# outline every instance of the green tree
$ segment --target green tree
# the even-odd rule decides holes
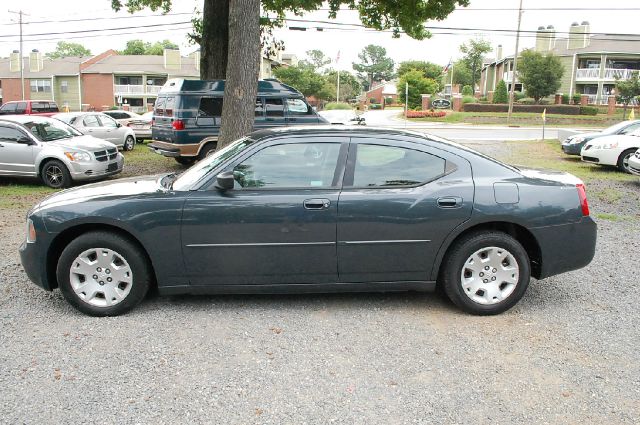
[[[466,85],[464,86],[463,87],[461,93],[464,96],[473,96],[474,94],[474,92],[471,86],[470,85]]]
[[[626,119],[627,108],[630,102],[640,95],[640,78],[638,72],[633,72],[629,79],[623,80],[616,79],[616,86],[617,102],[623,103],[624,107],[623,112],[623,119]]]
[[[417,70],[410,70],[400,77],[397,86],[397,90],[399,94],[399,99],[403,104],[405,101],[405,91],[406,83],[408,83],[408,104],[409,108],[414,108],[422,104],[422,94],[435,94],[438,89],[438,83],[432,79],[424,77],[421,71]]]
[[[460,46],[460,50],[464,55],[463,60],[471,72],[471,87],[475,90],[477,82],[480,78],[484,55],[490,51],[491,51],[491,44],[485,40],[479,39],[472,39]]]
[[[473,80],[472,73],[466,62],[463,60],[459,60],[453,64],[453,83],[463,86],[467,85],[471,86],[473,84]],[[448,75],[448,81],[450,81],[450,72]]]
[[[362,85],[356,76],[347,71],[340,71],[340,86],[339,101],[343,102],[347,102],[355,98],[362,90]],[[321,98],[324,100],[335,100],[337,92],[337,80],[338,72],[335,70],[331,70],[323,76],[325,81]]]
[[[508,93],[506,83],[503,81],[505,80],[501,80],[497,83],[493,99],[493,103],[499,104],[503,104],[508,102]]]
[[[289,67],[281,67],[274,70],[274,75],[282,82],[293,87],[298,90],[306,96],[318,96],[325,84],[325,80],[322,75],[321,75],[310,68],[302,66],[291,66]]]
[[[74,57],[89,56],[91,55],[91,51],[83,46],[82,44],[62,41],[59,41],[56,46],[56,49],[52,52],[46,53],[45,56],[50,59],[55,59],[67,57]]]
[[[251,8],[245,10],[247,24],[256,14],[260,18],[261,8],[264,15],[276,14],[275,20],[263,19],[262,24],[282,23],[287,12],[300,15],[306,12],[315,11],[327,5],[324,0],[261,0],[255,6],[247,0],[205,0],[201,17],[195,16],[193,20],[194,24],[195,39],[199,41],[201,54],[201,79],[227,78],[221,134],[218,143],[219,148],[231,142],[233,138],[243,136],[245,131],[253,126],[254,103],[255,99],[250,96],[257,90],[257,79],[242,80],[241,76],[247,75],[246,70],[250,64],[233,60],[234,68],[230,57],[240,55],[249,59],[253,65],[254,58],[249,56],[256,54],[255,62],[259,65],[260,45],[260,26],[253,32],[249,31],[253,26],[247,26],[244,32],[232,33],[230,25],[231,9],[235,4]],[[328,0],[329,18],[335,18],[342,5],[358,11],[360,19],[365,27],[381,30],[392,30],[396,38],[403,32],[415,39],[426,39],[430,34],[424,23],[431,20],[443,20],[458,6],[468,6],[470,0],[355,0]],[[166,13],[171,10],[173,0],[110,0],[113,10],[119,10],[125,6],[131,13],[147,8],[154,11],[161,10]],[[244,118],[246,122],[234,119],[226,120],[227,113],[232,113],[234,108],[239,106],[242,110],[236,111],[238,116]],[[251,51],[238,50],[240,46],[251,46]],[[259,45],[257,53],[252,50],[255,44]],[[247,43],[246,38],[253,38],[255,42]],[[240,98],[244,98],[243,102],[235,102]]]
[[[391,58],[387,57],[387,52],[384,47],[370,44],[366,46],[358,55],[360,63],[353,63],[353,69],[357,71],[359,78],[367,83],[369,89],[375,81],[388,80],[394,77],[394,62]]]
[[[120,53],[126,55],[163,55],[164,49],[179,49],[178,45],[168,40],[159,41],[154,43],[146,42],[139,39],[127,41],[125,49]]]
[[[527,96],[535,99],[537,104],[541,98],[548,96],[557,92],[561,84],[561,79],[564,73],[564,68],[560,60],[552,54],[545,55],[530,49],[522,51],[521,57],[518,63],[518,79],[526,89]]]
[[[397,72],[398,77],[400,77],[409,71],[414,69],[422,72],[425,78],[429,78],[434,80],[439,83],[438,91],[442,90],[443,84],[443,66],[438,65],[430,62],[424,61],[405,61],[400,63],[398,67]]]
[[[139,39],[134,40],[130,40],[126,42],[126,47],[120,54],[127,55],[144,55],[146,51],[145,43]]]
[[[307,58],[301,61],[299,65],[311,68],[318,71],[325,67],[327,65],[331,63],[331,59],[324,54],[325,53],[320,50],[315,49],[306,51]]]

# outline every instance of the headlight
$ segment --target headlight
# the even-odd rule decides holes
[[[36,241],[36,233],[35,228],[31,219],[27,219],[26,234],[26,239],[27,243],[35,243]]]
[[[569,144],[576,144],[581,143],[585,140],[584,137],[580,137],[572,139],[569,142]]]
[[[91,161],[91,157],[88,153],[84,152],[81,152],[75,151],[73,152],[65,152],[65,155],[69,160],[77,162],[89,162]]]

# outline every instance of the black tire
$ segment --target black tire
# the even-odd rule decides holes
[[[621,171],[626,173],[631,174],[631,173],[628,167],[628,161],[630,157],[634,155],[634,154],[637,150],[637,148],[631,148],[633,149],[628,149],[622,152],[619,157],[617,163],[617,168]]]
[[[152,278],[152,272],[145,255],[138,246],[125,237],[114,233],[103,231],[84,233],[69,243],[63,251],[58,261],[56,274],[59,286],[64,297],[73,307],[86,314],[93,316],[116,316],[128,312],[143,300],[149,289]],[[76,260],[81,254],[96,248],[113,250],[128,263],[132,276],[129,290],[122,300],[111,306],[95,306],[84,300],[74,291],[71,281],[70,271]],[[99,291],[94,299],[105,298],[107,292],[103,292],[101,298]]]
[[[176,162],[177,162],[182,165],[189,166],[196,162],[196,158],[194,157],[175,157]]]
[[[449,299],[457,306],[468,313],[476,315],[494,315],[506,311],[515,305],[525,293],[530,280],[530,260],[526,251],[518,241],[509,235],[501,232],[483,232],[473,233],[463,237],[452,246],[444,259],[440,276],[441,284]],[[508,251],[516,261],[519,268],[518,280],[512,292],[501,301],[491,304],[482,304],[473,300],[468,296],[463,287],[462,276],[467,261],[473,254],[482,249],[490,247],[502,248]]]
[[[63,162],[53,159],[47,161],[42,167],[41,178],[44,184],[52,188],[59,189],[69,187],[72,181],[69,171]]]
[[[127,136],[124,142],[123,146],[123,150],[126,151],[131,151],[134,149],[136,142],[134,137],[132,136]]]
[[[215,152],[217,145],[215,142],[209,142],[203,147],[202,147],[198,156],[198,160],[201,160],[205,158],[209,155]]]

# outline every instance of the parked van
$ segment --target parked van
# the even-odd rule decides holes
[[[0,115],[30,115],[51,116],[60,112],[56,102],[45,100],[24,100],[22,101],[10,101],[3,104],[0,108]]]
[[[169,79],[159,93],[155,104],[152,128],[152,143],[148,146],[157,153],[174,158],[181,164],[189,164],[215,150],[220,129],[224,88],[224,80],[199,80]],[[329,124],[326,120],[318,115],[299,91],[276,80],[259,80],[258,95],[256,100],[254,130],[279,126]]]

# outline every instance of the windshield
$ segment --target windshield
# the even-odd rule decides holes
[[[602,131],[603,134],[614,134],[625,127],[630,125],[633,121],[624,121],[607,128]]]
[[[81,136],[82,134],[67,124],[57,119],[47,119],[39,118],[41,119],[33,118],[35,119],[22,123],[35,137],[41,141],[46,142],[63,139],[71,138],[77,136]]]
[[[173,182],[173,190],[190,190],[194,183],[198,181],[221,163],[237,154],[254,142],[252,139],[247,138],[243,138],[236,141],[224,148],[207,157],[190,168],[182,174]]]

